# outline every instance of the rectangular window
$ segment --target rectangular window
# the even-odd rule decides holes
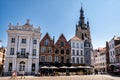
[[[75,55],[75,50],[72,50],[72,54]]]
[[[15,43],[15,38],[11,38],[11,43]]]
[[[80,44],[81,48],[83,48],[83,44],[82,43]]]
[[[77,45],[77,48],[79,48],[79,43],[75,44]]]
[[[49,40],[47,40],[49,39],[45,40],[44,45],[47,46],[49,45]]]
[[[32,71],[35,71],[35,63],[32,63]]]
[[[83,50],[81,50],[81,56],[83,56]]]
[[[26,44],[26,39],[22,39],[22,43],[25,44]]]
[[[52,52],[50,46],[48,49],[48,53],[51,53]]]
[[[81,58],[81,64],[83,64],[83,58]]]
[[[41,52],[44,53],[46,52],[46,48],[45,47],[41,47]]]
[[[37,44],[37,40],[33,40],[33,44]]]
[[[26,49],[25,48],[21,48],[21,55],[24,55],[25,57]]]
[[[75,43],[73,41],[72,46],[74,49],[75,47]]]
[[[52,60],[52,56],[50,54],[47,59],[48,62],[51,62]]]
[[[36,49],[33,49],[33,56],[36,56]]]
[[[55,56],[55,62],[58,62],[58,56]]]
[[[75,57],[72,57],[72,63],[75,63]]]
[[[77,55],[79,55],[79,50],[77,50]]]
[[[46,58],[45,56],[41,56],[41,62],[45,62],[46,61],[45,57]]]
[[[14,55],[14,48],[11,48],[10,51],[10,55]]]
[[[12,71],[12,63],[9,63],[8,71]]]
[[[115,55],[113,50],[113,57]]]
[[[65,46],[64,45],[64,42],[61,42],[61,47]]]
[[[66,63],[69,63],[70,60],[68,59],[67,58]]]
[[[77,57],[77,63],[79,63],[79,57]]]
[[[64,58],[65,57],[61,56],[61,63],[64,63]]]

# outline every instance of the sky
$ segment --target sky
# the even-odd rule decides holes
[[[64,34],[67,40],[68,40],[74,36],[75,34],[75,30],[76,26],[75,25],[79,22],[81,4],[81,2],[84,10],[85,21],[89,20],[91,35],[93,47],[95,49],[99,47],[105,47],[106,41],[110,41],[113,37],[114,36],[120,36],[120,0],[0,0],[0,40],[2,40],[2,44],[5,48],[7,45],[8,36],[7,32],[6,32],[9,27],[9,23],[11,23],[15,26],[18,22],[21,26],[22,25],[26,23],[26,19],[30,19],[30,23],[34,25],[34,27],[36,27],[40,26],[42,35],[41,38],[48,32],[50,34],[51,38],[54,36],[56,41],[58,38],[61,34],[62,33]]]

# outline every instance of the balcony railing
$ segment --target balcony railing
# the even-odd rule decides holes
[[[29,56],[29,54],[28,53],[24,54],[17,53],[17,58],[28,58]]]

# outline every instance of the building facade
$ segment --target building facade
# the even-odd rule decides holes
[[[63,34],[62,33],[55,44],[55,55],[54,60],[57,67],[57,62],[59,66],[65,65],[64,66],[66,65],[67,67],[71,62],[71,50],[70,52],[71,48],[70,45],[67,41]]]
[[[75,36],[72,38],[71,38],[69,42],[71,46],[71,61],[72,65],[79,65],[77,66],[82,65],[84,64],[84,41]]]
[[[0,47],[0,76],[2,76],[4,68],[4,64],[6,51],[6,48]]]
[[[83,8],[81,6],[80,15],[80,16],[78,24],[76,24],[76,29],[75,36],[76,36],[84,41],[84,58],[85,62],[84,60],[86,66],[87,64],[88,66],[91,65],[91,59],[92,47],[91,38],[90,31],[89,22],[88,20],[86,24],[85,21],[85,20]]]
[[[120,44],[119,44],[115,46],[115,50],[116,54],[115,57],[116,55],[116,64],[120,65]]]
[[[54,62],[54,40],[50,38],[49,34],[47,32],[46,34],[43,38],[40,43],[40,66],[49,66],[53,64]]]
[[[107,73],[107,69],[106,56],[106,48],[98,48],[98,50],[94,50],[93,52],[94,56],[94,61],[93,66],[94,64],[94,69],[95,73],[102,73],[100,74],[105,73]]]
[[[115,46],[119,44],[120,42],[120,38],[118,37],[113,36],[115,37],[111,38],[113,39],[108,42],[109,50],[109,58],[110,62],[109,60],[110,64],[111,65],[117,64],[116,63],[116,55]]]
[[[28,19],[24,25],[20,25],[18,24],[15,26],[14,27],[11,23],[9,26],[9,29],[7,30],[8,36],[7,50],[5,60],[5,64],[4,75],[9,75],[12,73],[10,72],[17,71],[19,74],[21,71],[25,71],[25,74],[34,74],[38,72],[39,62],[39,45],[41,33],[40,31],[40,27],[36,28],[32,27],[34,26],[29,23],[29,21]]]

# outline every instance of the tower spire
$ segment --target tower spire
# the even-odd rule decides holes
[[[80,15],[79,21],[79,25],[82,27],[80,28],[84,28],[84,23],[85,25],[84,20],[84,11],[82,6],[82,2],[81,4]]]

